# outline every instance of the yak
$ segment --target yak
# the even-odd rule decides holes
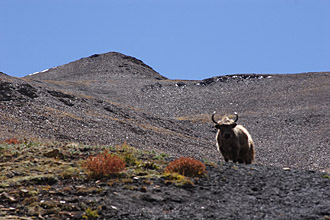
[[[238,119],[238,115],[235,111],[236,118],[235,120],[231,119],[227,116],[225,116],[219,121],[215,121],[215,116],[216,112],[214,112],[211,118],[214,123],[217,130],[216,139],[217,150],[221,153],[227,163],[230,160],[234,162],[250,164],[254,161],[255,157],[254,143],[251,136],[247,130],[241,125],[236,124]]]

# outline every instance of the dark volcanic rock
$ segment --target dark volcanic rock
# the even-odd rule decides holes
[[[67,98],[73,100],[75,99],[75,96],[63,93],[63,92],[58,91],[54,91],[48,90],[50,91],[46,91],[53,96],[61,98]]]
[[[5,82],[0,81],[0,101],[8,101],[17,99],[21,99],[25,96],[29,98],[33,99],[38,97],[37,93],[37,89],[26,83],[16,84],[12,84],[14,83],[3,81]]]
[[[11,83],[7,82],[0,82],[0,101],[8,101],[12,99],[14,95],[13,94],[13,89],[14,89]]]
[[[221,76],[209,78],[203,80],[197,83],[197,85],[201,85],[206,86],[210,85],[214,83],[221,82],[230,82],[234,81],[239,82],[237,81],[251,80],[268,78],[272,78],[271,77],[270,75],[252,74],[239,74],[237,75]]]
[[[24,95],[28,97],[34,99],[32,98],[36,98],[38,97],[37,92],[37,90],[35,88],[28,84],[22,84],[18,87],[17,91],[23,95]]]

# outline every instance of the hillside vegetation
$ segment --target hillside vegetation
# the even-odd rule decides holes
[[[330,214],[329,197],[330,176],[325,173],[311,172],[287,169],[268,168],[256,165],[247,166],[229,163],[217,163],[206,161],[201,162],[192,158],[185,158],[175,159],[166,154],[153,151],[142,151],[125,144],[118,146],[94,146],[71,143],[50,142],[46,143],[26,141],[22,143],[0,145],[1,159],[0,167],[1,171],[0,178],[0,219],[159,219],[175,219],[185,217],[196,219],[235,219],[239,218],[258,219],[270,218],[275,219],[328,219]],[[123,161],[124,167],[118,169],[118,163],[102,163],[101,159],[110,154],[114,155],[109,161],[116,157]],[[87,164],[94,165],[98,169],[91,169]],[[102,168],[107,169],[108,173],[101,172]]]

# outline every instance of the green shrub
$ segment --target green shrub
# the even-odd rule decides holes
[[[188,177],[186,177],[178,173],[174,172],[172,173],[165,173],[164,175],[165,179],[166,177],[165,184],[172,183],[176,185],[176,186],[185,187],[190,187],[194,185],[193,181]]]
[[[125,142],[122,146],[117,146],[117,152],[118,156],[124,160],[127,166],[135,166],[139,164],[140,162],[137,157],[138,155],[138,150],[137,152],[136,148],[132,147]]]
[[[87,208],[85,211],[85,215],[81,216],[85,219],[97,219],[99,217],[98,212],[98,210],[92,210],[91,208]]]

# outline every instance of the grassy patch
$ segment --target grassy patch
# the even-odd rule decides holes
[[[180,173],[176,171],[165,171],[171,160],[169,155],[152,151],[145,151],[139,150],[125,143],[119,146],[91,146],[74,143],[42,142],[24,140],[16,144],[0,143],[0,206],[0,215],[11,215],[17,211],[24,213],[25,219],[36,218],[65,219],[70,217],[89,219],[95,219],[102,215],[102,211],[92,202],[79,203],[79,198],[102,193],[110,187],[118,187],[124,190],[147,192],[149,188],[159,187],[171,184],[180,187],[192,187],[197,174],[187,178],[188,173]],[[101,166],[94,170],[85,166],[88,161]],[[76,202],[76,206],[65,200],[70,198]],[[202,163],[193,162],[195,168],[199,167]],[[96,173],[102,171],[100,175],[90,175],[91,171]],[[103,172],[103,168],[112,172]],[[113,157],[117,160],[113,164]],[[120,160],[125,163],[116,163]]]
[[[108,154],[109,158],[108,165],[111,161],[111,157],[115,158],[119,158],[126,163],[124,174],[125,178],[133,178],[137,176],[150,177],[157,177],[164,176],[164,171],[169,162],[169,155],[152,151],[147,152],[139,150],[125,143],[122,145],[113,147],[107,146],[89,146],[72,143],[66,144],[54,142],[46,143],[31,141],[23,141],[19,144],[8,144],[4,143],[0,144],[0,167],[1,171],[0,176],[1,187],[19,186],[23,184],[37,184],[41,185],[48,184],[53,184],[64,179],[84,179],[88,177],[87,173],[92,171],[97,172],[96,170],[86,169],[86,161],[90,162],[93,160],[99,162],[107,159]],[[191,176],[197,176],[205,171],[205,167],[202,162],[190,161],[189,165],[194,166],[193,169],[197,169],[197,173]],[[103,173],[103,177],[108,174],[121,172],[124,170],[122,163],[119,169],[115,169],[115,172]],[[178,171],[172,171],[189,176],[194,171],[186,169],[183,174]],[[107,169],[112,169],[112,168],[106,165]],[[98,158],[94,155],[102,155]],[[97,167],[98,171],[102,168]],[[114,177],[110,175],[109,178]]]
[[[67,149],[65,144],[51,143],[45,143],[24,141],[19,144],[0,144],[0,150],[1,154],[0,159],[0,181],[2,187],[17,186],[24,184],[34,184],[53,183],[57,182],[57,179],[62,179],[75,177],[79,176],[81,170],[79,167],[80,154],[76,155],[76,159]]]
[[[193,180],[194,179],[185,176],[178,173],[172,172],[173,173],[165,172],[164,175],[165,179],[166,177],[165,183],[168,184],[175,184],[176,186],[183,187],[192,187],[194,185]]]
[[[90,208],[88,208],[85,210],[85,214],[81,217],[83,217],[83,219],[97,219],[99,217],[98,212],[98,210],[94,210]]]

